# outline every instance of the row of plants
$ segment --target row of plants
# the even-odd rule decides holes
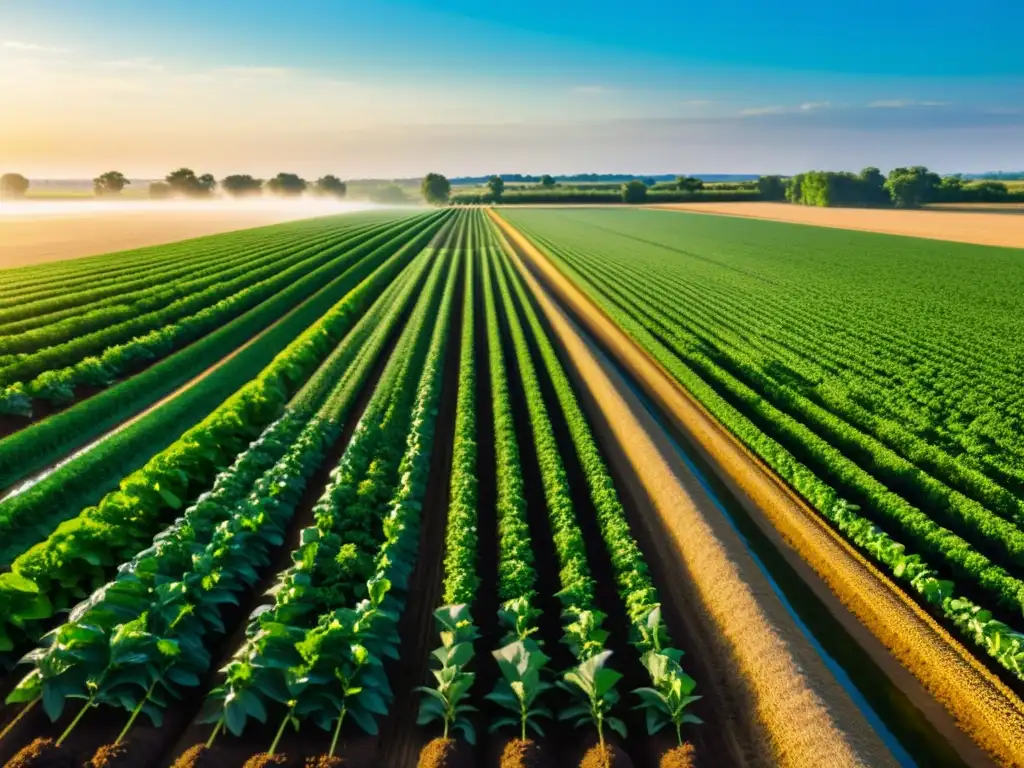
[[[165,269],[198,259],[213,258],[225,252],[329,231],[337,223],[326,219],[312,219],[253,229],[224,233],[138,249],[81,258],[44,263],[0,272],[0,308],[14,306],[20,301],[59,295],[62,290],[73,291],[108,285],[155,270]],[[372,220],[367,213],[359,217]]]
[[[604,267],[597,258],[590,273],[607,284],[615,281],[623,301],[636,302],[634,312],[705,378],[740,392],[746,401],[754,391],[766,401],[762,410],[765,417],[780,425],[780,432],[819,453],[831,451],[850,457],[846,462],[880,481],[876,484],[856,483],[857,490],[873,497],[873,507],[894,510],[885,517],[906,517],[908,508],[928,509],[930,517],[966,538],[968,542],[949,540],[949,546],[959,548],[966,543],[992,558],[996,565],[1009,569],[1024,564],[1024,534],[1015,523],[959,492],[906,459],[879,440],[858,430],[844,419],[844,414],[819,404],[796,387],[776,380],[764,371],[741,340],[729,345],[721,336],[716,337],[717,355],[701,352],[700,341],[713,321],[713,310],[704,311],[699,305],[688,301],[686,317],[677,308],[678,298],[625,269],[621,271]],[[1001,596],[1020,595],[1024,582],[1014,581],[1001,590]],[[1024,603],[1024,598],[1019,597],[1008,605],[1017,612]],[[969,576],[966,571],[958,571],[957,577]]]
[[[236,268],[248,262],[258,265],[264,260],[290,256],[312,245],[329,245],[339,237],[366,229],[357,220],[336,222],[332,230],[321,234],[296,237],[276,236],[261,244],[251,243],[248,247],[228,246],[214,252],[203,249],[191,258],[166,267],[132,273],[112,281],[102,280],[79,289],[68,287],[60,294],[36,298],[32,294],[22,297],[19,303],[6,309],[0,308],[0,350],[5,354],[30,351],[56,342],[52,336],[34,336],[25,332],[45,326],[49,328],[70,318],[80,317],[78,327],[62,324],[77,336],[105,325],[156,309],[210,284],[209,278],[228,279],[227,275],[238,274]]]
[[[539,351],[542,363],[554,390],[583,471],[606,549],[609,554],[619,594],[632,624],[630,639],[650,677],[651,687],[638,689],[649,735],[653,735],[665,727],[674,728],[680,757],[693,749],[683,740],[682,727],[686,724],[700,724],[701,720],[687,711],[691,704],[701,697],[692,695],[697,683],[681,668],[682,649],[673,648],[661,618],[660,599],[645,559],[635,539],[610,474],[568,377],[525,289],[509,260],[506,256],[502,261],[508,278]]]
[[[459,263],[442,252],[406,329],[327,489],[315,508],[316,524],[302,531],[300,547],[292,554],[294,565],[283,574],[272,592],[274,601],[251,620],[247,640],[224,670],[226,680],[208,696],[202,720],[215,724],[210,744],[222,728],[240,735],[250,717],[263,722],[271,709],[282,716],[268,754],[275,754],[285,729],[309,721],[333,734],[328,757],[334,757],[343,723],[349,718],[367,733],[377,733],[377,719],[386,713],[392,695],[382,662],[398,656],[398,624],[417,552],[419,518],[428,475]],[[356,509],[352,498],[367,490],[377,509]],[[405,425],[397,442],[382,421]],[[390,471],[391,450],[398,446],[398,465]],[[367,489],[367,485],[384,486],[386,494]],[[339,562],[353,567],[333,568]]]
[[[280,350],[376,268],[378,264],[419,234],[434,226],[441,213],[409,219],[407,225],[354,266],[325,285],[314,275],[309,275],[288,286],[253,309],[178,352],[160,360],[146,370],[56,414],[0,440],[0,487],[7,487],[24,480],[168,395],[224,359],[225,351],[243,346],[262,333],[283,339]],[[35,504],[58,492],[74,506],[74,498],[88,488],[100,486],[97,476],[83,477],[82,461],[95,470],[111,460],[112,440],[122,442],[129,438],[126,429],[90,451],[94,456],[77,460],[26,492],[37,501],[7,500],[0,504],[0,520],[12,504]],[[150,427],[159,418],[155,412],[145,417],[146,427],[139,423],[129,428],[133,435],[145,428],[150,436],[129,452],[120,452],[146,460],[158,449],[154,447],[148,455],[139,451],[156,440]],[[210,385],[209,378],[222,378],[225,372],[220,368],[197,385],[205,389]],[[195,386],[172,401],[195,394]],[[104,461],[97,463],[96,450],[105,452]],[[280,336],[285,325],[291,329],[291,336]],[[250,357],[253,353],[251,346],[238,356]],[[221,368],[237,366],[234,358]],[[260,337],[259,347],[269,341]],[[157,410],[164,411],[171,402]]]
[[[328,386],[305,388],[280,419],[265,430],[182,516],[155,538],[153,544],[120,568],[116,577],[71,611],[70,620],[44,638],[44,645],[24,659],[34,666],[8,698],[10,704],[24,703],[27,711],[41,701],[48,716],[56,722],[68,699],[84,699],[86,704],[53,746],[58,749],[90,707],[103,705],[123,708],[131,714],[113,746],[120,747],[141,712],[159,726],[167,706],[182,697],[184,688],[196,686],[209,667],[211,637],[225,633],[222,611],[255,585],[260,569],[270,564],[272,552],[281,545],[308,480],[340,433],[341,426],[421,281],[428,260],[421,256],[377,301],[311,379]]]
[[[37,397],[62,404],[74,400],[76,383],[105,387],[120,377],[188,343],[253,308],[293,282],[313,274],[321,284],[347,269],[404,225],[400,222],[357,235],[337,237],[328,248],[313,245],[289,257],[276,253],[233,270],[235,275],[214,276],[183,287],[187,292],[163,308],[143,314],[127,314],[128,319],[106,326],[107,316],[123,314],[118,307],[97,310],[99,329],[79,335],[78,327],[92,323],[91,313],[17,336],[32,345],[32,337],[44,335],[54,340],[53,346],[45,346],[30,353],[0,359],[0,381],[6,385],[0,393],[0,404],[9,409]]]
[[[279,417],[288,401],[336,345],[428,241],[445,219],[439,218],[399,250],[296,339],[259,374],[202,421],[120,483],[120,488],[60,526],[44,541],[16,558],[9,572],[0,576],[0,616],[0,647],[10,648],[19,637],[36,635],[42,621],[102,584],[113,568],[143,548],[169,514],[210,483],[221,468],[228,465],[246,443]]]
[[[594,276],[584,263],[576,266],[558,250],[548,249],[554,261],[702,403],[719,420],[863,551],[939,614],[957,626],[965,638],[1016,676],[1024,679],[1024,635],[993,616],[992,611],[957,593],[956,585],[927,560],[928,555],[938,556],[945,568],[955,567],[961,575],[990,592],[1004,605],[1019,606],[1022,593],[1017,579],[971,548],[969,544],[893,494],[828,445],[817,445],[818,452],[805,455],[824,465],[847,487],[859,488],[870,501],[874,514],[883,513],[907,532],[924,554],[908,553],[906,544],[893,538],[853,504],[841,498],[838,491],[784,445],[764,431],[760,424],[800,429],[800,425],[787,424],[785,415],[757,422],[750,417],[760,409],[772,409],[758,394],[734,382],[722,392],[709,384],[681,356],[681,348],[669,348],[661,335],[664,325],[653,331],[643,319],[646,300],[638,292],[620,295],[619,290],[629,279],[619,273],[613,282]],[[742,398],[728,395],[742,391]]]
[[[432,742],[424,748],[420,762],[430,764],[432,754],[446,754],[458,748],[449,735],[458,730],[469,745],[476,744],[476,731],[472,717],[477,710],[469,701],[475,675],[471,668],[475,655],[474,644],[481,634],[472,617],[472,607],[481,584],[478,568],[478,486],[476,405],[475,330],[474,306],[475,298],[475,249],[478,244],[478,217],[471,215],[463,256],[465,264],[457,398],[445,544],[442,604],[434,612],[441,645],[432,652],[434,685],[416,688],[422,695],[417,724],[440,723],[443,732],[439,742]]]

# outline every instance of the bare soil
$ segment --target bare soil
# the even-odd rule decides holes
[[[946,207],[936,206],[923,210],[860,209],[856,208],[822,208],[782,203],[752,202],[727,203],[676,203],[651,205],[647,208],[755,218],[810,225],[987,245],[1024,248],[1024,205],[962,205]]]
[[[304,218],[298,209],[227,210],[211,206],[208,211],[194,208],[183,210],[172,207],[163,210],[144,204],[125,205],[116,210],[99,212],[87,203],[63,205],[55,212],[40,204],[38,213],[32,212],[32,205],[24,204],[18,213],[0,216],[0,268],[16,267],[145,247],[214,234],[269,225]]]
[[[652,502],[643,519],[655,544],[648,557],[676,569],[675,579],[661,596],[689,619],[688,635],[706,640],[688,655],[712,704],[726,710],[713,724],[729,731],[739,749],[727,758],[731,764],[768,764],[795,766],[841,765],[882,766],[895,764],[891,755],[794,622],[734,530],[714,506],[696,477],[677,457],[665,433],[618,373],[603,364],[520,261],[518,265],[573,364],[595,427],[604,444],[614,447],[608,454],[613,464],[626,463],[620,476],[633,477],[643,486],[635,496],[648,496]],[[556,272],[517,232],[509,227],[505,231],[549,280],[564,279]],[[595,321],[610,322],[591,306]],[[563,287],[581,297],[571,283]],[[626,338],[614,325],[609,329]]]

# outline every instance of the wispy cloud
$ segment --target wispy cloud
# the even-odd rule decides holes
[[[870,108],[878,108],[895,109],[913,107],[930,107],[949,106],[951,102],[946,101],[924,100],[896,99],[890,100],[878,100],[870,102],[866,105]]]
[[[155,73],[166,71],[166,67],[153,59],[148,57],[137,57],[127,59],[103,62],[102,66],[120,70]]]
[[[68,49],[60,47],[49,46],[21,41],[8,40],[2,42],[2,48],[21,52],[40,53],[67,53]]]
[[[799,107],[801,111],[809,111],[828,108],[832,106],[831,102],[825,101],[818,101],[816,102],[804,102]]]
[[[748,108],[740,110],[739,114],[742,116],[753,116],[772,115],[783,114],[790,111],[787,107],[779,105],[772,106],[768,106]]]
[[[573,88],[572,91],[579,94],[596,95],[604,94],[608,92],[607,88],[601,85],[581,85]]]

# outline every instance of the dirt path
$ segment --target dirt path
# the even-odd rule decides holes
[[[626,366],[662,410],[672,415],[739,500],[782,543],[782,551],[810,577],[809,583],[824,580],[817,591],[838,616],[845,614],[861,640],[873,638],[838,602],[836,595],[879,636],[864,648],[892,671],[895,683],[913,683],[878,642],[884,643],[955,712],[961,724],[1008,765],[1020,765],[1022,710],[1019,700],[937,624],[832,532],[720,426],[638,347],[516,231],[498,219],[549,287]],[[604,370],[545,293],[537,295],[596,400],[637,475],[659,510],[670,535],[677,535],[678,551],[720,632],[731,643],[738,669],[754,669],[750,694],[769,733],[789,738],[787,723],[800,723],[778,694],[790,686],[772,687],[770,669],[758,671],[744,655],[751,649],[739,640],[752,621],[735,619],[749,611],[777,634],[780,624],[764,612],[774,601],[757,587],[760,574],[739,569],[747,553],[726,547],[717,556],[734,561],[730,568],[720,565],[707,544],[729,542],[735,535],[715,528],[716,519],[703,516],[692,480],[666,464],[666,453],[655,444],[662,428],[625,408],[633,393],[613,385],[614,377]],[[952,743],[971,765],[985,764],[984,756],[950,726],[949,717],[912,686],[901,686],[943,733],[950,733]],[[723,600],[730,609],[716,614],[716,603],[722,602],[728,588],[736,592]],[[801,650],[798,642],[782,652],[787,658]],[[527,272],[533,291],[539,291],[535,278]],[[798,655],[800,667],[813,671],[811,667]],[[692,533],[703,528],[707,538]]]
[[[708,214],[736,216],[810,225],[987,245],[1024,248],[1024,208],[1008,206],[1005,212],[993,212],[990,206],[975,211],[962,207],[954,209],[906,210],[840,208],[822,208],[781,203],[740,202],[736,203],[687,203],[653,204],[645,207],[653,209],[684,211]]]

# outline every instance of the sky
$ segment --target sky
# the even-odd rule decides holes
[[[815,168],[835,170],[922,164],[944,173],[1024,169],[1024,56],[1019,52],[1024,6],[1019,0],[832,0],[732,0],[728,3],[684,0],[518,0],[514,2],[391,0],[173,0],[0,0],[0,172],[16,171],[35,178],[88,178],[114,168],[133,178],[156,178],[181,165],[219,176],[241,172],[263,177],[282,171],[349,178],[410,177],[437,170],[450,176],[498,173],[790,173]]]

